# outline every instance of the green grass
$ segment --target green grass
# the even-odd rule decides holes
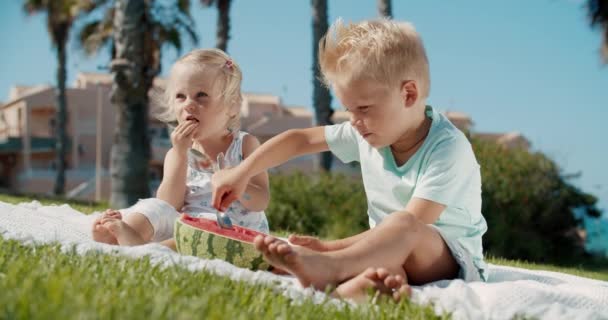
[[[81,201],[73,200],[66,201],[65,199],[54,197],[35,195],[12,195],[0,194],[0,201],[15,204],[23,202],[30,202],[34,200],[38,201],[44,205],[59,205],[67,203],[74,209],[84,213],[91,213],[97,211],[103,211],[109,207],[107,203],[103,202],[98,203],[94,202]]]
[[[62,253],[58,247],[50,245],[36,246],[25,246],[18,242],[0,238],[0,319],[109,319],[113,318],[136,319],[278,319],[384,319],[395,318],[426,319],[440,319],[448,317],[436,317],[430,308],[418,306],[405,301],[397,304],[382,300],[377,308],[371,307],[359,308],[347,306],[340,308],[330,303],[314,304],[308,299],[296,306],[291,300],[270,287],[234,281],[202,271],[192,272],[178,266],[163,268],[151,265],[147,259],[130,259],[117,256],[98,254],[79,255],[73,252]]]
[[[0,237],[0,315],[0,319],[61,319],[65,318],[94,319],[122,318],[127,319],[190,319],[194,318],[211,319],[388,319],[396,318],[425,319],[448,319],[448,315],[436,317],[430,306],[419,306],[406,301],[399,303],[381,300],[377,307],[355,307],[345,304],[341,308],[332,303],[314,304],[309,298],[297,304],[271,287],[235,281],[203,271],[193,272],[177,266],[163,268],[151,265],[148,259],[134,259],[118,256],[99,254],[78,255],[74,252],[62,252],[57,245],[30,246]],[[15,203],[37,200],[46,205],[66,203],[63,199],[31,196],[9,196],[0,194],[0,201]],[[68,201],[71,206],[82,212],[89,213],[105,209],[108,205]]]
[[[203,271],[191,272],[179,266],[163,268],[151,265],[148,259],[134,259],[118,256],[99,254],[78,255],[74,252],[62,252],[57,245],[28,246],[0,237],[0,319],[61,319],[65,318],[94,319],[120,318],[131,319],[189,319],[193,318],[218,319],[380,319],[398,318],[419,319],[448,319],[449,315],[436,317],[430,306],[418,306],[406,301],[397,304],[389,301],[380,301],[377,307],[353,307],[349,305],[338,307],[332,303],[314,304],[308,298],[298,305],[271,287],[234,281]],[[556,271],[608,281],[608,270],[595,269],[591,271],[580,268],[568,268],[492,258],[488,262],[495,264]],[[88,213],[106,208],[105,204],[68,202],[77,210]],[[35,198],[0,195],[0,201],[14,203],[29,201]],[[65,203],[61,199],[39,198],[43,204],[56,204]]]

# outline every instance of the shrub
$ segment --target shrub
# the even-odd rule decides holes
[[[301,173],[296,173],[289,175],[272,175],[270,179],[271,185],[271,200],[267,213],[272,230],[284,230],[296,233],[312,235],[328,238],[338,238],[350,236],[369,228],[367,216],[367,204],[363,187],[359,180],[341,175],[323,174],[305,175]]]
[[[488,231],[484,237],[484,249],[488,254],[514,259],[524,259],[537,262],[566,262],[575,260],[583,255],[584,243],[575,230],[581,222],[575,216],[574,211],[580,209],[590,216],[597,217],[601,213],[595,208],[596,198],[583,192],[568,182],[568,177],[564,176],[556,164],[541,152],[531,152],[521,149],[508,149],[491,142],[473,141],[476,157],[481,166],[482,180],[482,211],[488,223]]]

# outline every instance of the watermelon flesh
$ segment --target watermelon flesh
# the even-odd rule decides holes
[[[205,231],[244,242],[253,243],[254,238],[258,235],[266,235],[266,234],[247,228],[234,225],[232,229],[221,228],[216,221],[204,218],[195,218],[188,215],[184,215],[183,219],[184,223],[199,229],[205,230]]]
[[[264,233],[235,225],[232,229],[224,229],[218,226],[217,221],[204,218],[197,218],[184,214],[181,218],[176,220],[175,224],[174,235],[176,242],[177,251],[182,254],[196,256],[207,259],[221,259],[233,264],[236,266],[253,270],[266,270],[269,266],[263,258],[262,254],[255,249],[253,243],[253,239],[258,235],[265,235]]]

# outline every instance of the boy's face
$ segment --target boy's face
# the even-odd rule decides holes
[[[405,89],[405,85],[389,87],[383,84],[367,80],[358,80],[342,85],[334,85],[336,95],[350,114],[351,124],[370,145],[376,148],[381,148],[392,144],[400,138],[415,125],[414,114],[413,102],[408,98],[408,94]]]

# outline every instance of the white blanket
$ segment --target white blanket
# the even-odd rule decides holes
[[[441,281],[419,287],[414,287],[412,300],[417,303],[433,303],[437,314],[451,312],[454,319],[510,319],[518,314],[543,319],[608,319],[608,282],[600,281],[554,272],[529,270],[518,268],[490,265],[490,280],[486,283],[466,283],[460,280],[448,281]],[[254,272],[240,268],[219,260],[208,260],[180,255],[158,244],[151,244],[135,247],[119,247],[93,242],[90,236],[91,223],[98,214],[84,215],[67,205],[55,206],[43,206],[36,202],[11,205],[0,201],[0,235],[6,239],[14,239],[30,244],[60,243],[64,249],[74,248],[81,254],[92,250],[136,258],[148,256],[153,263],[168,266],[179,264],[193,271],[205,270],[237,280],[270,285],[295,301],[310,298],[319,303],[328,299],[323,293],[309,289],[304,289],[292,278],[260,271]]]

